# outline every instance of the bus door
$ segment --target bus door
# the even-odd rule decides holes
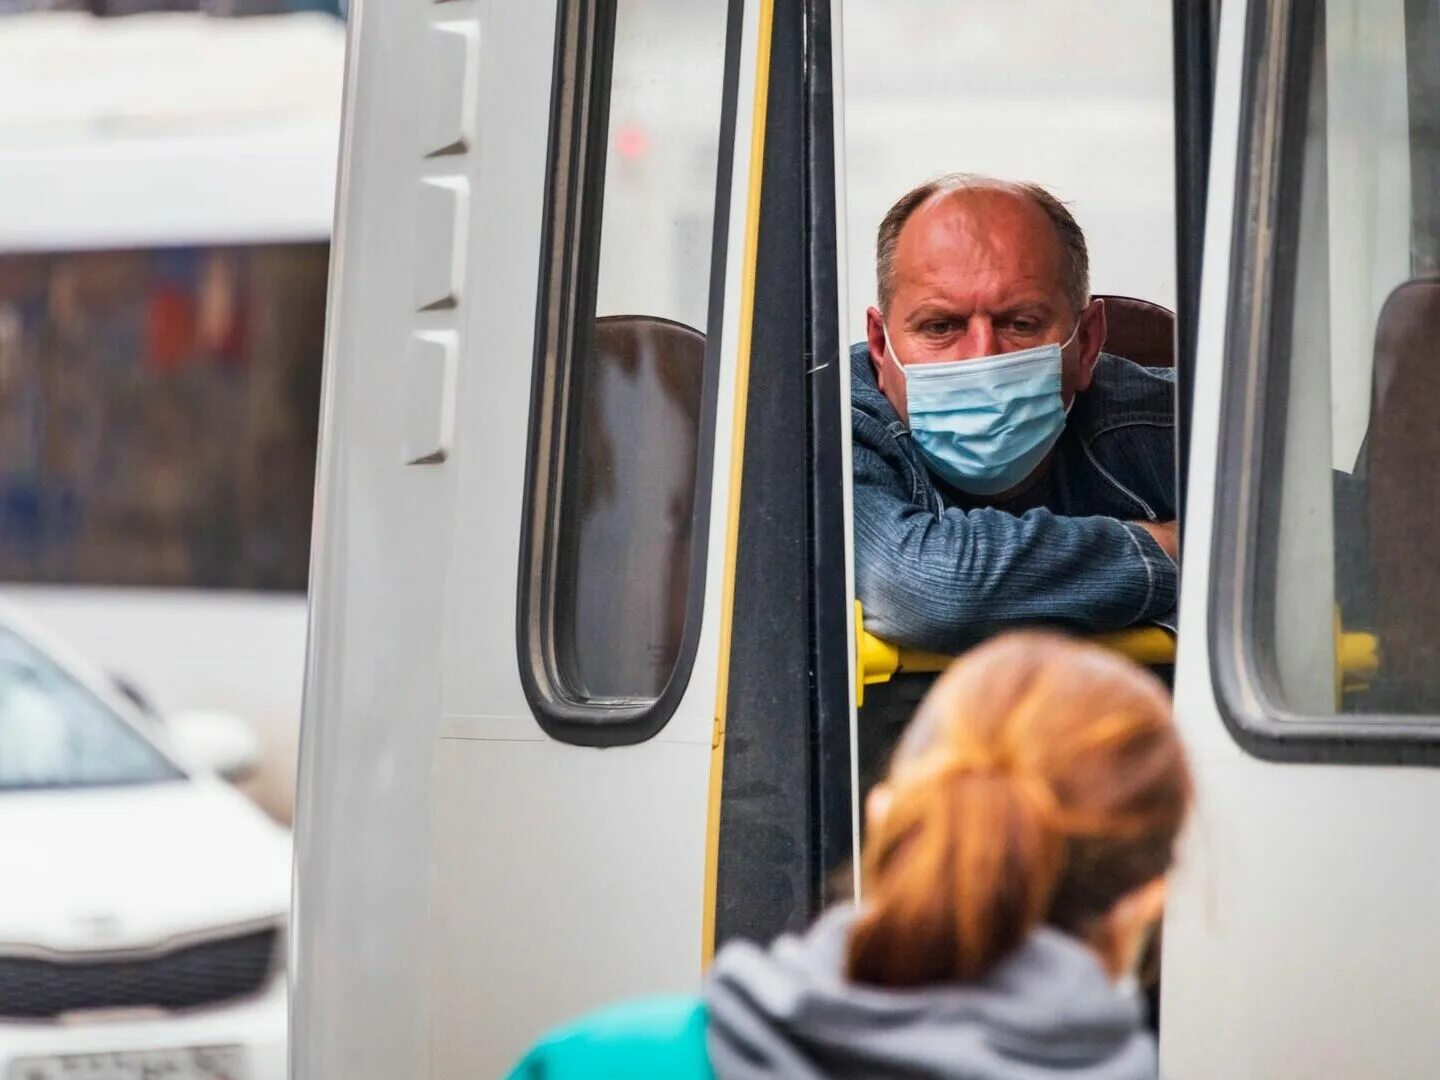
[[[1165,931],[1161,1073],[1176,1076],[1433,1076],[1440,1070],[1434,1019],[1440,949],[1440,848],[1428,836],[1440,797],[1440,568],[1432,555],[1437,518],[1440,378],[1434,355],[1440,320],[1437,214],[1440,12],[1433,0],[1284,0],[1222,7],[1206,243],[1197,353],[1176,708],[1198,775],[1198,808],[1170,894]]]
[[[621,996],[695,989],[716,942],[741,933],[765,938],[818,912],[824,876],[854,845],[849,751],[852,653],[835,239],[828,4],[747,0],[575,0],[520,4],[359,4],[351,20],[340,203],[328,338],[298,823],[293,1074],[314,1080],[499,1075],[548,1025]]]

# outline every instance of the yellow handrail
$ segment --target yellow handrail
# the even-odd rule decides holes
[[[857,705],[863,705],[866,686],[888,683],[897,674],[941,672],[953,660],[953,656],[905,648],[878,637],[863,629],[863,609],[856,603],[857,649]],[[1380,668],[1378,638],[1371,632],[1343,632],[1336,621],[1337,695],[1366,689]],[[1174,665],[1176,658],[1176,639],[1169,630],[1158,626],[1144,626],[1093,635],[1088,639],[1118,652],[1143,665],[1153,667]]]
[[[1336,701],[1338,709],[1344,694],[1368,689],[1380,667],[1378,635],[1366,632],[1346,632],[1342,630],[1338,610],[1335,621],[1336,661]]]

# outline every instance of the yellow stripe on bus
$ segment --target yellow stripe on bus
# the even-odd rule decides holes
[[[749,373],[753,326],[770,60],[774,0],[760,0],[753,112],[739,320],[725,556],[725,572],[722,592],[717,691],[709,781],[702,936],[702,966],[707,968],[714,956],[721,801],[738,540],[741,487],[744,456]]]

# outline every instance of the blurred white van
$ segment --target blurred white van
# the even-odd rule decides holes
[[[190,13],[101,19],[76,12],[7,16],[0,34],[0,581],[8,598],[74,643],[94,662],[147,695],[157,712],[215,708],[243,716],[258,729],[267,755],[253,792],[274,815],[288,821],[303,665],[306,585],[326,289],[344,58],[344,25],[322,14],[224,20]]]

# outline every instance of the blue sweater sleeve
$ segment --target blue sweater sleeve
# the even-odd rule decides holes
[[[1165,617],[1176,604],[1177,572],[1175,564],[1149,533],[1138,525],[1107,517],[1068,517],[1037,508],[1020,516],[996,509],[963,510],[927,506],[916,500],[902,470],[858,433],[854,446],[854,532],[857,593],[864,607],[866,629],[897,644],[939,652],[957,652],[1000,628],[1055,623],[1083,631],[1106,631]]]

